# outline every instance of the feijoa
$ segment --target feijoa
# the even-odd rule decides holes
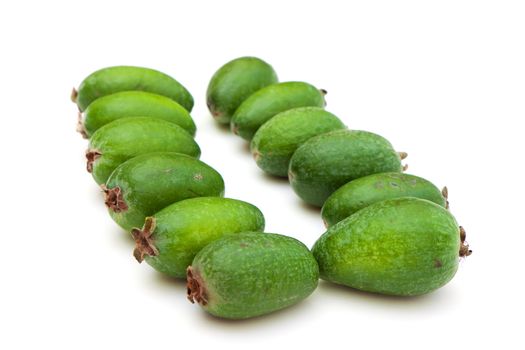
[[[325,101],[324,96],[326,92],[304,82],[284,82],[267,86],[250,95],[236,110],[231,120],[231,128],[234,133],[247,140],[251,140],[256,131],[267,121],[279,113],[293,108],[310,106],[325,107]]]
[[[207,106],[215,120],[225,124],[229,123],[233,114],[239,105],[249,96],[253,93],[264,87],[278,82],[278,78],[272,66],[260,59],[255,57],[240,57],[229,62],[222,66],[213,76],[207,88]]]
[[[147,263],[160,272],[173,277],[183,278],[186,274],[186,269],[192,262],[196,254],[209,243],[222,237],[248,231],[264,231],[264,217],[260,210],[253,205],[243,201],[233,199],[216,197],[198,197],[181,201],[168,206],[152,216],[147,218],[142,229],[133,229],[132,234],[136,241],[136,248],[133,254],[140,263],[144,258]]]
[[[196,129],[195,123],[186,109],[170,98],[160,95],[142,91],[123,91],[99,98],[89,105],[84,112],[78,129],[84,136],[88,137],[101,127],[117,119],[128,117],[152,117],[167,120],[180,126],[193,136],[195,135]]]
[[[90,139],[89,147],[86,153],[87,163],[87,170],[91,173],[98,184],[104,184],[110,175],[116,167],[129,159],[141,154],[164,151],[182,153],[196,158],[200,157],[200,148],[191,135],[178,125],[159,119],[147,117],[132,117],[118,119],[102,127],[95,132]]]
[[[313,137],[301,145],[291,157],[289,169],[289,180],[296,194],[306,202],[312,205],[321,207],[327,198],[336,190],[343,185],[352,180],[375,173],[388,172],[402,172],[401,156],[395,151],[389,141],[378,135],[370,132],[344,129],[323,134]]]
[[[84,111],[94,100],[104,96],[123,91],[145,91],[169,97],[191,112],[194,103],[193,98],[186,88],[171,76],[156,70],[148,68],[132,66],[114,66],[101,69],[94,72],[84,79],[77,90],[73,89],[72,99],[77,105],[80,111]]]
[[[415,197],[429,200],[443,207],[447,206],[447,200],[440,190],[433,184],[429,181],[420,177],[403,173],[397,173],[384,173],[374,174],[353,180],[339,188],[327,199],[322,208],[321,214],[326,226],[328,227],[338,222],[351,215],[355,212],[373,203],[388,199],[404,197]]]
[[[222,196],[224,192],[224,182],[220,174],[214,169],[202,161],[183,154],[169,152],[146,153],[130,159],[121,164],[113,171],[106,184],[102,186],[105,196],[105,202],[111,216],[121,227],[128,231],[135,227],[142,226],[146,217],[152,215],[171,204],[187,198],[210,196]]]
[[[310,295],[317,288],[319,273],[317,263],[306,246],[297,240],[283,235],[255,233],[249,232],[225,237],[210,243],[197,254],[187,272],[188,297],[191,302],[198,302],[206,311],[215,316],[233,319],[242,319],[266,314],[295,304]]]
[[[460,256],[470,255],[470,251],[464,241],[464,233],[450,212],[441,206],[424,199],[406,197],[377,202],[366,207],[328,229],[315,244],[312,251],[319,264],[322,279],[366,291],[392,295],[410,296],[428,293],[444,285],[452,279],[456,272]]]
[[[276,115],[261,126],[255,134],[251,142],[251,151],[258,166],[267,173],[272,175],[284,177],[288,176],[288,170],[290,159],[297,148],[303,143],[312,137],[327,132],[346,128],[342,121],[334,115],[320,107],[299,107],[282,112]]]

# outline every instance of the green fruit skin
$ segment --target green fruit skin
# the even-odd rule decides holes
[[[83,121],[83,128],[87,135],[90,136],[101,127],[117,119],[128,117],[133,117],[144,116],[158,118],[174,123],[180,126],[193,136],[196,134],[196,126],[188,111],[183,107],[173,100],[164,96],[142,91],[124,91],[102,97],[94,101],[88,106],[84,112]]]
[[[428,293],[444,285],[452,279],[458,269],[460,241],[459,225],[449,211],[434,203],[423,199],[405,197],[377,202],[359,211],[328,229],[315,244],[312,251],[319,264],[322,279],[365,291],[391,295],[412,296]]]
[[[342,121],[334,115],[320,107],[299,107],[278,114],[261,126],[255,134],[251,142],[251,151],[259,168],[269,174],[282,177],[287,177],[289,164],[291,157],[298,147],[312,137],[321,134],[332,131],[346,128]]]
[[[131,66],[114,66],[101,69],[92,73],[82,81],[77,91],[76,102],[80,110],[83,111],[95,100],[104,96],[123,91],[145,91],[169,97],[191,112],[194,103],[193,98],[187,89],[176,80],[170,76],[157,70],[141,67]]]
[[[233,60],[222,66],[213,76],[207,88],[207,105],[212,115],[218,123],[226,124],[230,123],[231,117],[240,104],[253,93],[264,87],[278,82],[278,77],[272,66],[260,59],[255,57],[242,57]]]
[[[146,262],[158,271],[173,277],[185,278],[187,268],[192,262],[196,254],[208,244],[222,237],[248,231],[263,231],[265,223],[264,217],[261,211],[253,205],[243,201],[228,198],[210,197],[199,197],[181,201],[166,207],[154,215],[156,226],[152,237],[159,252],[158,256],[145,256]]]
[[[106,184],[107,189],[119,187],[124,200],[128,208],[123,211],[115,211],[110,208],[109,212],[114,221],[127,231],[133,228],[142,226],[146,217],[152,215],[171,204],[189,198],[207,196],[224,196],[224,182],[220,174],[210,166],[201,161],[186,155],[172,152],[160,152],[140,155],[124,162],[113,171]]]
[[[308,249],[304,244],[293,238],[277,234],[245,233],[223,238],[208,245],[197,254],[192,264],[193,273],[200,276],[205,287],[208,303],[202,307],[208,312],[218,317],[234,319],[242,319],[266,314],[295,304],[310,295],[316,288],[318,284],[319,272],[317,263]]]
[[[231,122],[231,128],[234,133],[249,141],[260,127],[278,113],[294,108],[310,106],[325,107],[324,92],[309,84],[304,82],[282,82],[284,83],[273,84],[259,90],[251,95],[238,107],[233,116]]]
[[[401,158],[387,140],[376,134],[364,131],[354,130],[338,130],[313,137],[299,147],[293,155],[290,161],[289,172],[289,180],[296,194],[307,203],[316,206],[321,207],[327,198],[336,190],[343,185],[352,180],[375,173],[390,172],[402,172]]]
[[[322,208],[321,214],[326,226],[329,227],[344,219],[359,210],[372,204],[383,200],[404,197],[413,197],[425,199],[433,202],[445,208],[447,202],[438,188],[429,181],[417,176],[401,173],[380,173],[363,177],[349,182],[338,189],[327,199]]]
[[[102,127],[95,132],[90,139],[89,150],[96,150],[102,154],[93,164],[92,174],[95,180],[99,184],[105,183],[115,168],[127,160],[141,154],[166,151],[186,154],[198,159],[200,155],[200,148],[190,134],[177,125],[160,119],[145,117],[131,117],[116,120]]]

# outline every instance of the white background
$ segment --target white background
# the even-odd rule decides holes
[[[124,1],[4,1],[0,6],[0,85],[2,216],[0,311],[0,348],[5,349],[180,349],[184,348],[253,349],[331,347],[354,349],[375,348],[410,349],[482,348],[523,349],[524,192],[525,45],[525,14],[523,1],[236,1],[150,1]],[[192,114],[198,126],[197,140],[202,148],[202,160],[219,170],[225,179],[227,196],[253,202],[266,214],[267,231],[291,235],[311,246],[324,230],[318,211],[302,205],[286,182],[263,175],[250,156],[245,142],[213,123],[205,105],[205,88],[214,71],[229,60],[242,55],[256,55],[273,64],[281,80],[305,80],[327,90],[327,109],[341,117],[350,128],[370,130],[388,138],[398,150],[408,152],[409,171],[449,188],[451,209],[465,229],[474,254],[462,262],[454,280],[434,294],[416,298],[396,298],[367,294],[322,282],[311,298],[287,310],[246,321],[224,321],[209,316],[186,300],[184,283],[163,278],[146,264],[138,265],[132,256],[133,241],[107,216],[100,192],[85,169],[84,153],[87,143],[75,132],[76,108],[69,100],[70,90],[92,71],[107,66],[125,64],[152,67],[172,75],[188,87],[197,102]]]

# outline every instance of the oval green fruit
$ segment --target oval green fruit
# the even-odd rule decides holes
[[[231,128],[234,133],[247,140],[251,140],[256,131],[267,121],[279,113],[293,108],[311,106],[324,107],[325,103],[324,96],[327,92],[304,82],[282,82],[284,83],[273,84],[259,90],[251,95],[238,107],[233,116],[231,122]]]
[[[289,180],[296,194],[306,202],[312,205],[321,207],[327,198],[336,190],[343,185],[352,180],[375,173],[388,172],[401,172],[402,168],[400,155],[393,148],[389,141],[376,134],[364,131],[344,129],[327,133],[313,137],[299,147],[290,160],[289,174]]]
[[[315,244],[312,251],[320,266],[321,278],[333,282],[365,291],[391,295],[410,296],[428,293],[444,285],[452,279],[456,272],[460,255],[469,255],[459,252],[465,249],[458,225],[449,211],[435,203],[422,199],[405,197],[377,202],[359,211],[328,229]]]
[[[318,265],[308,248],[296,239],[278,234],[242,233],[222,238],[209,244],[196,255],[187,273],[188,289],[188,297],[191,302],[197,301],[206,311],[215,316],[233,319],[242,319],[266,314],[295,304],[310,295],[317,287],[319,275]]]
[[[79,110],[83,111],[95,100],[104,96],[123,91],[145,91],[165,96],[171,98],[189,111],[193,108],[193,98],[186,88],[171,76],[156,70],[148,68],[132,66],[114,66],[101,69],[94,72],[84,79],[79,86],[78,91],[74,89],[72,95],[72,100],[77,103]]]
[[[447,207],[447,199],[437,187],[429,181],[417,176],[401,173],[380,173],[363,177],[349,182],[338,189],[327,199],[322,208],[321,214],[326,226],[329,227],[344,219],[359,210],[369,205],[383,200],[404,197],[413,197],[425,199],[433,202],[443,207]],[[446,188],[442,191],[446,194]]]
[[[181,201],[168,206],[152,216],[147,218],[143,230],[133,229],[132,234],[136,241],[136,248],[133,254],[140,263],[144,258],[147,263],[160,272],[173,277],[184,278],[188,267],[197,253],[208,244],[222,237],[248,231],[264,231],[264,216],[258,208],[251,204],[239,200],[216,197],[198,197]]]
[[[193,136],[195,135],[196,129],[195,123],[186,109],[173,100],[164,96],[142,91],[124,91],[102,97],[92,102],[84,112],[79,126],[79,130],[84,136],[88,137],[101,127],[117,119],[128,117],[152,117],[162,119],[176,124],[180,126]]]
[[[282,112],[276,115],[260,127],[254,136],[251,142],[251,151],[258,166],[267,173],[276,176],[287,177],[290,159],[297,148],[313,136],[340,129],[346,128],[342,121],[334,115],[320,107],[299,107]]]
[[[186,155],[170,152],[160,152],[143,154],[128,160],[117,167],[108,179],[106,184],[102,186],[105,196],[105,202],[111,216],[121,227],[128,231],[135,227],[139,227],[143,224],[146,217],[152,215],[171,204],[188,198],[210,196],[222,196],[224,192],[224,182],[220,174],[213,168],[201,161]]]
[[[200,148],[191,135],[179,126],[161,119],[146,117],[131,117],[116,120],[102,127],[95,132],[90,139],[89,147],[86,153],[88,172],[92,173],[93,177],[98,184],[105,183],[115,168],[127,160],[141,154],[164,151],[182,153],[196,158],[200,157]]]
[[[225,124],[229,123],[233,114],[238,107],[248,96],[262,88],[278,82],[277,75],[272,66],[260,59],[255,57],[242,57],[233,60],[222,66],[213,76],[207,88],[207,106],[215,120],[221,123]]]

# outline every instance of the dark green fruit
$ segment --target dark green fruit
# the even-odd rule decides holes
[[[327,132],[347,128],[336,116],[320,107],[299,107],[282,112],[276,115],[260,127],[254,136],[251,142],[251,151],[257,164],[261,169],[270,174],[276,176],[287,177],[289,164],[291,158],[296,149],[303,143],[312,137]]]
[[[351,181],[338,189],[327,199],[322,208],[322,216],[326,226],[331,226],[351,215],[355,212],[369,205],[383,200],[404,197],[415,197],[429,200],[443,207],[447,207],[446,188],[442,192],[434,185],[429,181],[417,176],[400,173],[380,173],[367,176]]]
[[[224,182],[220,174],[210,166],[201,161],[186,155],[170,152],[160,152],[143,154],[128,160],[117,167],[108,179],[106,184],[102,185],[105,196],[105,202],[111,216],[121,227],[128,231],[135,227],[142,226],[146,217],[154,214],[171,204],[188,198],[208,196],[222,196],[224,192]]]
[[[273,84],[259,90],[251,95],[238,107],[233,116],[231,122],[231,128],[234,133],[247,140],[251,140],[256,131],[267,121],[279,113],[293,108],[311,106],[324,107],[325,103],[324,96],[327,92],[318,89],[311,85],[303,82],[284,82],[277,84]]]
[[[104,96],[123,91],[145,91],[165,96],[171,98],[189,111],[191,111],[194,102],[193,98],[186,88],[173,78],[168,75],[156,70],[147,68],[131,66],[114,66],[101,69],[91,74],[83,80],[78,89],[78,91],[74,89],[72,95],[72,100],[77,104],[80,111],[84,111],[94,100]]]
[[[160,119],[145,117],[131,117],[116,120],[102,127],[95,132],[90,139],[89,147],[86,153],[87,163],[87,170],[91,173],[98,184],[105,183],[115,168],[127,160],[141,154],[164,151],[182,153],[196,158],[200,157],[200,148],[189,133],[177,125]]]
[[[197,253],[208,244],[222,237],[248,231],[264,231],[264,216],[258,208],[248,203],[239,200],[216,197],[198,197],[181,201],[166,207],[154,215],[146,219],[143,230],[133,229],[132,234],[136,241],[135,257],[140,263],[144,258],[147,263],[158,271],[173,277],[184,278],[188,267]]]
[[[458,267],[459,257],[469,255],[470,251],[464,242],[465,234],[448,210],[432,202],[422,199],[405,197],[377,202],[359,211],[328,229],[315,244],[312,251],[320,266],[321,278],[333,282],[366,291],[392,295],[410,296],[428,293],[444,285],[452,279]]]
[[[176,124],[180,126],[193,136],[195,135],[196,127],[188,111],[176,102],[171,99],[161,95],[140,91],[124,91],[102,97],[90,104],[83,114],[83,118],[80,122],[78,130],[86,137],[90,136],[101,127],[117,119],[128,117],[153,117],[165,120]]]
[[[208,245],[197,254],[187,272],[188,297],[191,302],[197,301],[206,311],[215,316],[233,319],[241,319],[263,315],[293,305],[310,295],[317,288],[319,273],[317,263],[306,246],[297,240],[283,235],[255,233],[251,232],[224,237]]]
[[[222,66],[213,76],[208,86],[207,93],[207,105],[213,117],[220,123],[226,124],[229,123],[233,114],[240,104],[249,96],[253,93],[264,87],[278,82],[278,78],[272,66],[260,59],[255,57],[242,57],[233,60]]]
[[[387,140],[376,134],[364,131],[352,130],[338,130],[311,138],[299,147],[291,158],[289,170],[289,180],[297,195],[309,204],[321,207],[327,198],[336,190],[343,185],[352,180],[375,173],[390,172],[402,172],[401,156],[395,151]]]

